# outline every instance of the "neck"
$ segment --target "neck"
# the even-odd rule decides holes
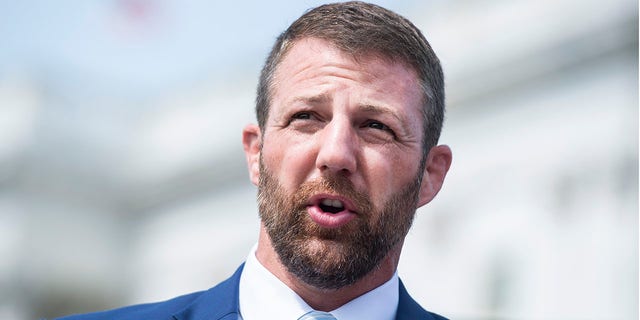
[[[261,226],[256,256],[259,262],[279,279],[295,292],[310,306],[316,310],[329,312],[370,291],[383,284],[390,279],[396,271],[402,246],[402,241],[389,251],[378,266],[354,284],[337,289],[320,289],[307,284],[288,272],[287,268],[282,264],[277,254],[274,250],[269,237],[264,228]]]

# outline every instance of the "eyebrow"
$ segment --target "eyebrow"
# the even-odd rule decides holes
[[[381,105],[369,104],[366,103],[358,105],[358,110],[365,113],[374,114],[382,114],[387,115],[392,117],[398,121],[402,124],[406,123],[405,119],[396,112],[391,108],[386,106]],[[310,96],[299,96],[292,99],[292,102],[302,102],[307,104],[316,106],[323,105],[327,105],[332,104],[333,98],[330,94],[326,93],[319,93],[321,94]]]
[[[360,110],[366,113],[380,114],[384,114],[390,116],[394,118],[402,124],[406,123],[404,120],[398,113],[394,112],[391,108],[384,106],[380,106],[368,104],[364,104],[359,106]]]
[[[293,102],[302,102],[313,105],[317,105],[330,104],[333,100],[332,96],[326,93],[322,93],[317,95],[311,96],[299,96],[292,99]]]

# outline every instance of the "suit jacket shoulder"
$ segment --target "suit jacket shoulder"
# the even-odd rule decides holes
[[[396,320],[413,320],[417,319],[432,320],[446,320],[448,319],[436,314],[428,311],[423,308],[410,296],[401,280],[400,282],[399,291],[399,298],[398,307],[396,315]]]
[[[182,296],[161,302],[137,305],[106,311],[64,317],[57,320],[140,320],[140,319],[151,320],[229,320],[238,318],[238,292],[240,275],[244,265],[241,265],[231,277],[211,289]]]
[[[180,320],[237,320],[239,313],[239,280],[244,265],[241,265],[231,277],[211,289],[182,296],[162,302],[136,305],[112,310],[71,316],[58,319],[59,320]],[[443,317],[425,310],[410,296],[400,280],[398,309],[396,315],[396,320],[448,320]]]

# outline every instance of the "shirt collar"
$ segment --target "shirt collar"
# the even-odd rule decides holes
[[[257,244],[251,251],[247,259],[240,278],[239,295],[240,312],[244,320],[271,319],[294,320],[313,309],[292,290],[264,267],[257,259],[255,255]],[[378,287],[364,294],[331,312],[339,320],[371,319],[376,320],[394,320],[399,298],[399,280],[396,272],[389,280]]]

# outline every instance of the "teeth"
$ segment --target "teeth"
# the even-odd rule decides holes
[[[339,200],[329,199],[323,199],[321,203],[322,205],[335,207],[338,208],[342,208],[344,207],[343,203]]]

